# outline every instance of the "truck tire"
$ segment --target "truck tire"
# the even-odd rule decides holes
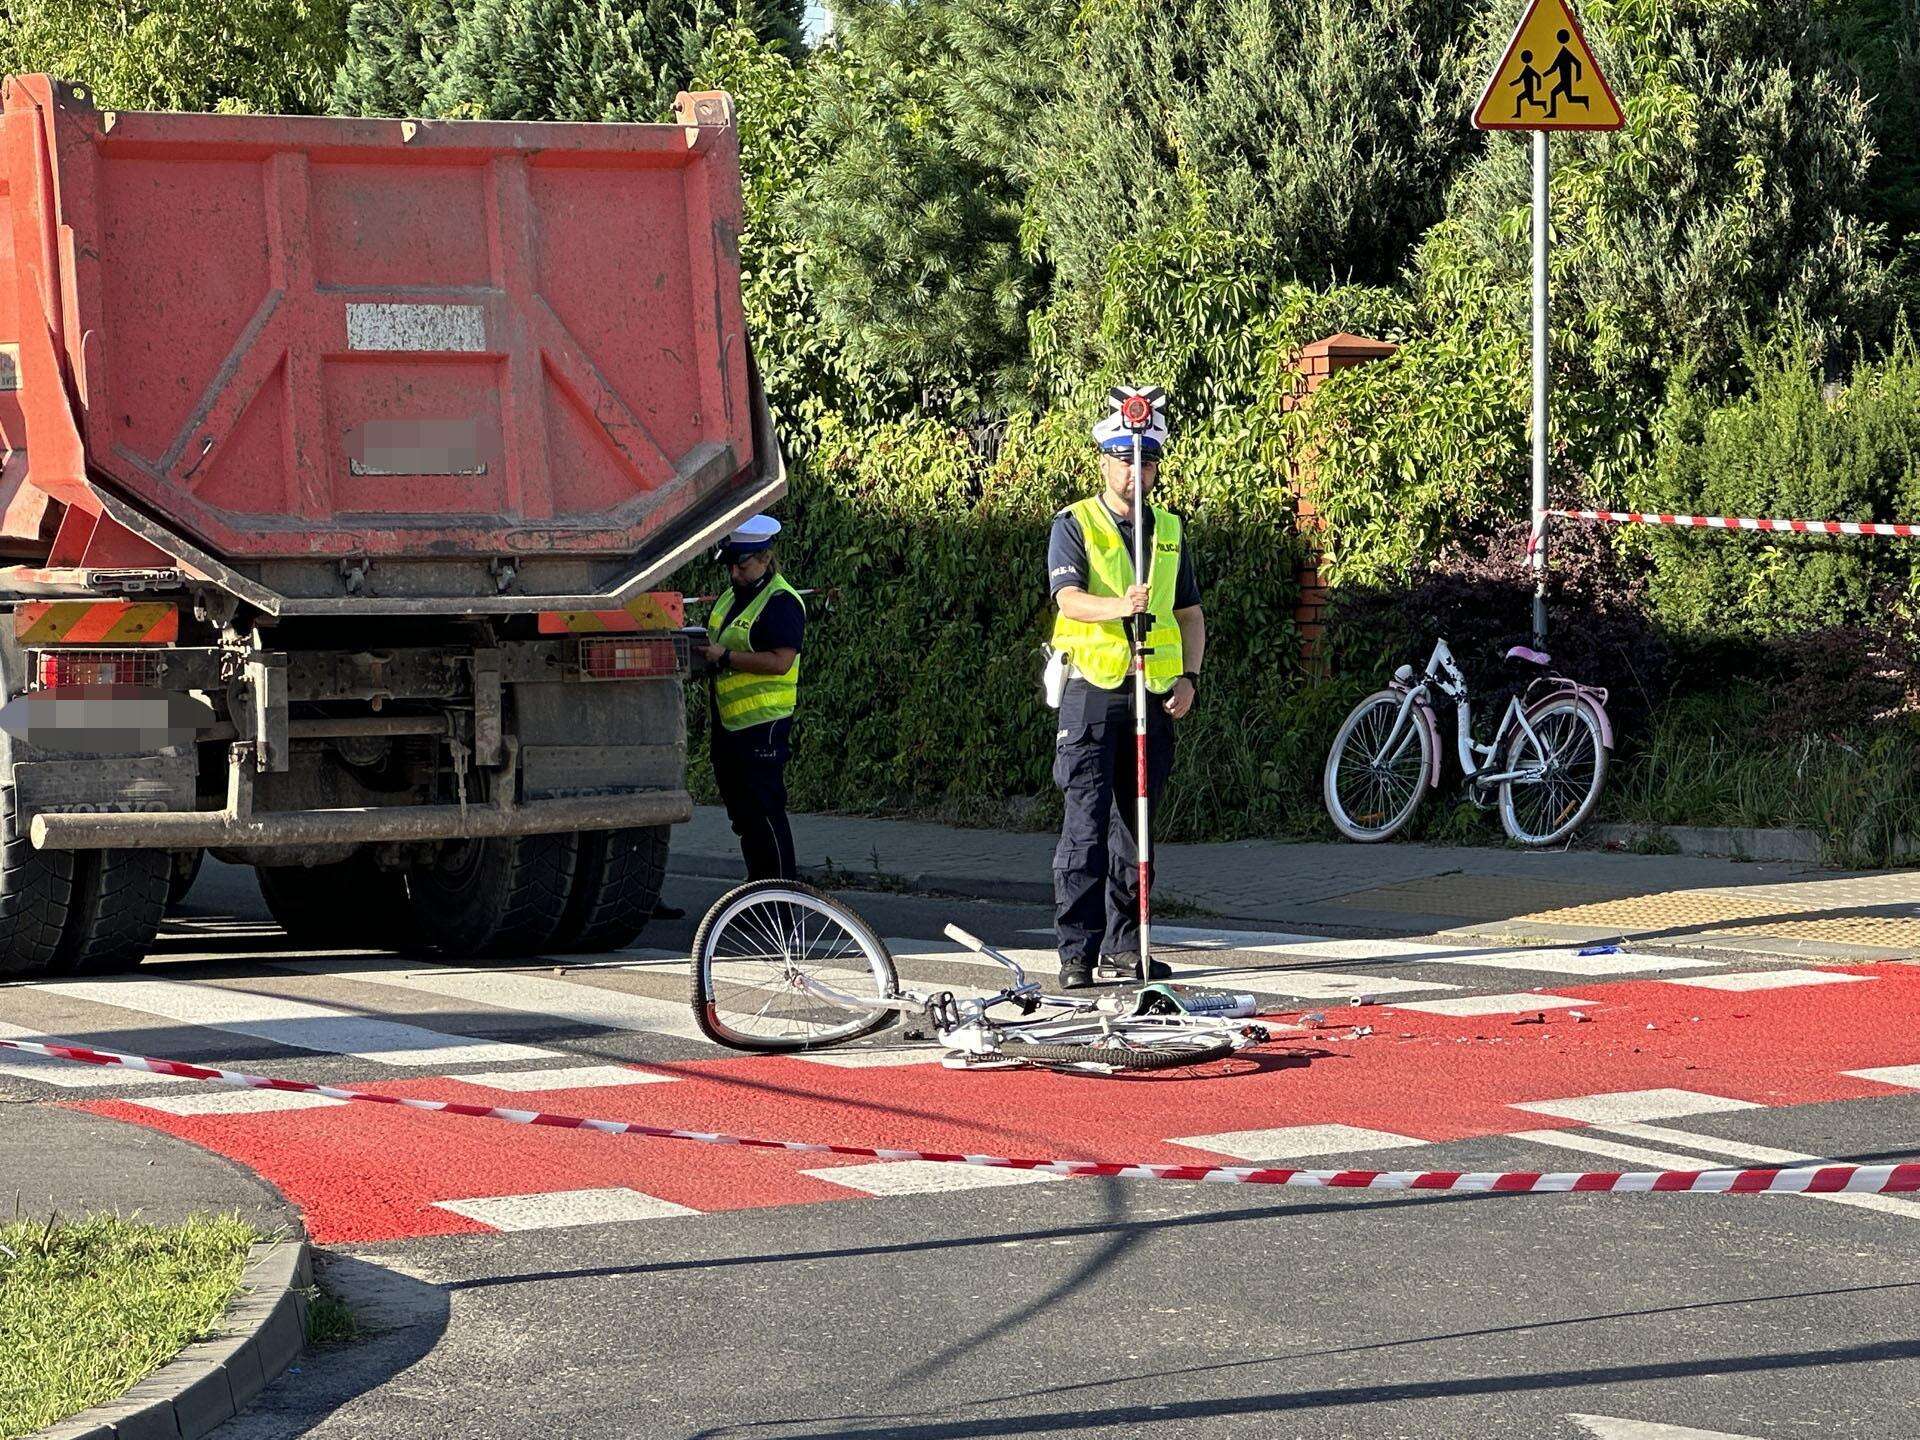
[[[182,903],[190,892],[201,870],[204,858],[204,850],[196,849],[169,852],[171,862],[167,908],[171,912]]]
[[[260,866],[255,870],[262,897],[273,920],[297,943],[315,948],[357,948],[399,950],[411,949],[415,936],[404,876],[399,871],[382,869],[363,851],[344,861],[318,866]]]
[[[539,953],[549,949],[566,915],[579,850],[577,834],[564,833],[490,838],[444,845],[433,862],[407,871],[407,889],[413,921],[426,944],[452,958],[513,958]]]
[[[37,851],[19,826],[16,790],[8,784],[0,795],[0,976],[29,975],[46,971],[56,959],[72,903],[76,851]]]
[[[165,913],[172,868],[171,852],[156,850],[106,850],[76,852],[72,902],[60,950],[50,968],[61,973],[106,973],[135,967],[150,949]]]
[[[578,837],[578,859],[565,916],[550,945],[555,950],[587,953],[614,950],[630,944],[641,933],[658,900],[664,882],[671,826],[583,832]]]

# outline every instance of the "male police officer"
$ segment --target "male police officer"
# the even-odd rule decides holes
[[[796,704],[805,615],[802,598],[777,571],[773,543],[781,528],[778,520],[762,515],[747,519],[721,546],[720,557],[729,571],[730,587],[716,602],[708,620],[711,642],[701,653],[717,670],[711,688],[710,727],[713,773],[741,847],[749,880],[798,876],[786,806],[784,770],[790,755],[789,733]]]
[[[1150,560],[1145,584],[1135,584],[1133,564],[1133,435],[1115,414],[1094,426],[1103,483],[1100,493],[1061,510],[1053,522],[1049,548],[1049,581],[1057,609],[1051,644],[1067,653],[1072,668],[1059,711],[1054,779],[1065,794],[1065,816],[1053,866],[1061,988],[1085,988],[1096,980],[1127,980],[1139,974],[1137,786],[1130,624],[1135,616],[1147,616],[1147,762],[1149,805],[1155,809],[1174,757],[1173,722],[1190,712],[1206,645],[1200,591],[1184,544],[1181,518],[1157,506],[1146,507],[1144,545]],[[1142,496],[1151,493],[1165,439],[1165,425],[1156,412],[1152,427],[1139,437]],[[1170,969],[1155,960],[1146,979],[1166,978]]]

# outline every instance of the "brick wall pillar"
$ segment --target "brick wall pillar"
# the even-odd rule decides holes
[[[1326,526],[1315,505],[1312,456],[1302,456],[1295,469],[1293,480],[1299,529],[1310,549],[1298,573],[1300,591],[1295,613],[1304,660],[1320,659],[1329,594],[1320,570],[1321,547],[1315,538]],[[1305,403],[1323,382],[1336,371],[1388,357],[1398,349],[1394,344],[1340,332],[1301,348],[1292,365],[1297,377],[1293,391],[1282,403],[1287,411]]]

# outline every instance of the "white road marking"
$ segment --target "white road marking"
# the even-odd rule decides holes
[[[1642,1148],[1569,1131],[1533,1131],[1513,1133],[1509,1138],[1601,1156],[1639,1168],[1690,1171],[1730,1168],[1724,1163],[1728,1158],[1771,1168],[1799,1166],[1822,1158],[1697,1137],[1686,1132],[1657,1130],[1653,1127],[1641,1127],[1629,1132],[1624,1125],[1605,1128],[1684,1144],[1719,1159]],[[1907,1219],[1920,1218],[1920,1203],[1886,1195],[1862,1194],[1817,1194],[1804,1197],[1870,1210]]]
[[[1389,975],[1372,975],[1311,969],[1291,970],[1232,969],[1191,972],[1178,977],[1207,987],[1248,991],[1258,994],[1319,1001],[1342,1001],[1360,997],[1458,990],[1458,986],[1437,982],[1404,979]]]
[[[437,1201],[434,1206],[482,1223],[499,1232],[518,1232],[695,1215],[700,1211],[624,1187],[613,1187],[534,1194]]]
[[[1722,962],[1703,959],[1654,956],[1625,953],[1583,955],[1576,948],[1535,950],[1509,954],[1486,953],[1443,957],[1439,963],[1584,976],[1613,976],[1657,973],[1666,971],[1722,968]]]
[[[895,961],[927,960],[983,966],[1011,975],[998,961],[955,942],[904,937],[885,937],[883,942]],[[1033,975],[1052,975],[1059,967],[1058,950],[994,946]]]
[[[128,1103],[178,1116],[250,1114],[289,1111],[340,1106],[348,1102],[331,1097],[299,1092],[259,1089],[243,1089],[138,1098]]]
[[[1531,1013],[1551,1009],[1587,1005],[1598,1003],[1571,998],[1530,992],[1523,993],[1470,996],[1428,1001],[1392,1002],[1390,1008],[1458,1017],[1469,1017]]]
[[[1691,1132],[1629,1122],[1596,1127],[1657,1144],[1671,1144],[1697,1150],[1705,1154],[1767,1167],[1797,1167],[1820,1162],[1828,1158],[1715,1137],[1703,1137]],[[1861,1194],[1857,1195],[1831,1195],[1818,1197],[1905,1219],[1920,1219],[1920,1202],[1894,1195]]]
[[[1461,952],[1482,951],[1492,948],[1489,942],[1470,944],[1424,940],[1372,939],[1340,939],[1287,932],[1244,931],[1154,924],[1152,934],[1155,941],[1194,950],[1230,951],[1349,960],[1395,960],[1413,962],[1441,959]],[[1052,935],[1052,929],[1027,929],[1023,934]]]
[[[289,1047],[348,1056],[380,1064],[399,1066],[441,1066],[556,1058],[556,1052],[529,1046],[449,1035],[408,1024],[366,1017],[330,1007],[239,990],[215,984],[138,980],[44,982],[36,987],[40,992],[152,1015],[181,1024],[243,1033]]]
[[[1680,1089],[1649,1089],[1519,1103],[1511,1108],[1599,1125],[1607,1125],[1758,1108],[1754,1103]]]
[[[1863,1079],[1891,1086],[1910,1089],[1920,1089],[1920,1065],[1904,1065],[1849,1071],[1844,1073],[1849,1077]]]
[[[888,1161],[806,1170],[804,1175],[874,1196],[891,1196],[950,1192],[1058,1180],[1060,1176],[1010,1168],[965,1165],[932,1161]]]
[[[1669,1424],[1595,1415],[1570,1414],[1564,1417],[1578,1425],[1597,1440],[1759,1440],[1755,1437]]]
[[[1779,970],[1675,978],[1666,983],[1725,991],[1740,992],[1839,983],[1870,982],[1874,977],[1797,968],[1784,968]]]
[[[1339,1124],[1317,1124],[1170,1138],[1171,1143],[1244,1160],[1260,1162],[1286,1160],[1333,1154],[1363,1154],[1379,1150],[1417,1147],[1431,1142],[1399,1134]]]
[[[155,1075],[121,1066],[98,1066],[37,1056],[16,1051],[0,1050],[0,1075],[46,1083],[65,1088],[97,1088],[162,1082],[179,1083],[184,1077]],[[0,1038],[60,1044],[61,1039],[0,1021]]]
[[[462,1082],[510,1092],[556,1091],[574,1089],[612,1087],[672,1082],[679,1077],[608,1064],[516,1071],[466,1073],[457,1077]]]
[[[282,967],[312,974],[338,975],[358,982],[435,996],[607,1030],[667,1035],[704,1042],[687,1002],[629,993],[559,978],[509,971],[420,966],[406,963],[338,968],[304,962],[285,962]],[[550,1056],[555,1052],[541,1051],[538,1056]]]

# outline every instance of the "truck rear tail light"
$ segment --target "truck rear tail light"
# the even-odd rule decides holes
[[[682,674],[687,668],[687,641],[683,636],[608,636],[583,640],[580,644],[581,668],[586,678],[607,680],[662,677]]]
[[[82,650],[38,651],[37,674],[40,689],[74,686],[129,685],[154,686],[160,682],[162,655],[154,651]]]

